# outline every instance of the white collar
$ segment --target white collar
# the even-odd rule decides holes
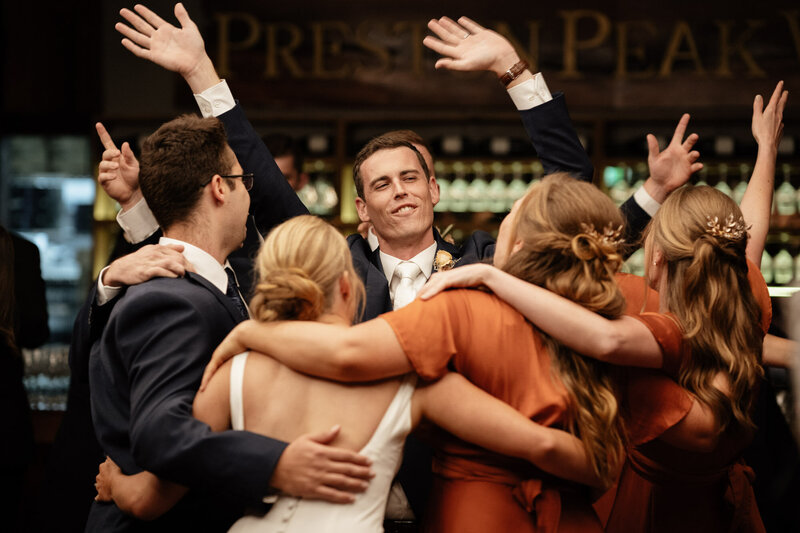
[[[369,226],[367,233],[367,241],[371,251],[373,252],[379,247],[379,243],[378,239],[373,230],[372,226]]]
[[[407,261],[417,264],[424,276],[426,280],[430,277],[432,271],[438,243],[434,243],[412,258]],[[379,254],[384,273],[386,277],[387,281],[391,282],[394,272],[398,264],[403,261],[380,250]]]
[[[182,254],[194,267],[195,273],[201,276],[210,282],[224,294],[227,292],[228,278],[224,268],[229,266],[227,259],[223,266],[212,256],[207,252],[193,245],[183,241],[162,236],[159,240],[159,244],[163,245],[168,244],[178,244],[184,247]]]

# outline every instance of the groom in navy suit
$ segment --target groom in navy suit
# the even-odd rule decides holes
[[[226,140],[224,127],[217,119],[183,116],[164,125],[144,142],[139,180],[142,191],[164,234],[159,244],[178,244],[196,271],[177,278],[157,278],[128,288],[113,308],[99,342],[92,349],[89,372],[94,425],[101,447],[128,475],[145,470],[193,489],[171,510],[154,522],[143,523],[125,514],[113,503],[94,503],[88,520],[87,531],[158,530],[224,530],[242,511],[244,504],[258,504],[275,489],[294,493],[296,477],[291,464],[306,459],[290,452],[292,445],[245,431],[212,433],[207,425],[192,417],[192,402],[210,353],[237,323],[249,317],[227,257],[243,244],[253,176],[244,173]],[[353,454],[352,460],[364,464]]]

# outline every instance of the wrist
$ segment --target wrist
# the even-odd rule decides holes
[[[518,54],[512,48],[511,50],[499,56],[491,65],[489,69],[492,72],[499,78],[503,76],[506,72],[521,60]]]
[[[645,190],[654,200],[660,204],[663,204],[667,197],[673,190],[659,183],[653,177],[648,177],[643,186]]]
[[[113,261],[105,270],[101,271],[100,278],[100,283],[107,287],[119,288],[124,286],[124,283],[115,275],[115,271],[117,266],[117,261]]]
[[[187,72],[183,76],[190,88],[194,94],[200,94],[204,91],[220,82],[220,79],[211,60],[207,55],[204,56],[191,71]]]
[[[119,202],[121,207],[121,211],[124,212],[129,210],[134,207],[137,203],[143,199],[143,195],[140,189],[137,188],[136,190],[132,192],[130,196],[123,202]]]

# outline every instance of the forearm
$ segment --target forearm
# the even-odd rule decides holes
[[[297,371],[320,377],[347,382],[367,381],[400,375],[411,370],[411,366],[401,349],[394,333],[384,320],[374,320],[352,327],[313,322],[290,321],[270,323],[261,323],[251,320],[237,326],[232,334],[241,348],[254,350],[268,355]]]
[[[763,363],[764,365],[788,368],[794,365],[798,356],[798,342],[768,334],[764,337],[763,350]]]
[[[590,461],[580,440],[567,432],[542,426],[530,420],[507,404],[476,387],[459,374],[450,373],[437,382],[421,388],[418,393],[423,403],[423,416],[460,438],[501,454],[527,460],[542,470],[559,477],[580,483],[598,487],[602,484],[593,471]]]
[[[740,205],[745,224],[749,226],[749,239],[747,245],[747,257],[759,267],[769,227],[774,186],[775,164],[777,153],[775,146],[767,143],[761,143],[759,147],[755,167]]]
[[[170,510],[183,496],[187,492],[187,488],[167,481],[161,480],[150,472],[145,471],[131,476],[126,476],[120,472],[112,476],[111,483],[111,494],[115,504],[124,512],[142,520],[154,520]]]

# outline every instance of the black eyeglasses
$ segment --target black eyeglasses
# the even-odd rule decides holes
[[[220,175],[221,178],[226,178],[233,179],[238,178],[242,179],[242,183],[246,191],[251,191],[254,181],[254,173],[245,173],[247,174],[229,175]],[[199,187],[202,188],[209,184],[213,178],[213,177]]]

